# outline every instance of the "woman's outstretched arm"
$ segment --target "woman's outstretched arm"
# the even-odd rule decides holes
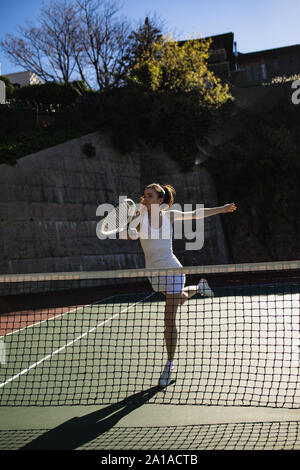
[[[172,222],[180,220],[190,220],[204,218],[215,215],[223,213],[227,213],[234,212],[237,208],[235,203],[230,203],[225,205],[213,208],[203,208],[197,209],[193,211],[187,211],[185,212],[177,210],[171,210],[167,212],[170,216]]]

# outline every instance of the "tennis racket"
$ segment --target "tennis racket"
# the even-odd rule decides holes
[[[133,200],[129,199],[125,199],[115,207],[103,220],[100,230],[102,234],[107,236],[115,234],[127,228],[133,218],[135,214],[136,209],[136,205]]]

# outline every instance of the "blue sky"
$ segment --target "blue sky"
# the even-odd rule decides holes
[[[127,17],[132,20],[143,19],[146,15],[155,13],[164,20],[168,31],[179,39],[186,39],[192,36],[203,37],[230,32],[233,32],[237,46],[238,52],[248,52],[292,45],[300,43],[300,0],[294,0],[168,0],[120,0],[122,7],[119,14]],[[0,0],[0,34],[1,40],[8,33],[16,34],[16,25],[25,25],[27,19],[36,20],[42,3],[48,4],[51,0]],[[0,51],[0,60],[3,74],[12,73],[20,70]]]

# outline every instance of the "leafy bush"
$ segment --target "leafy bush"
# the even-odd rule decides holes
[[[198,152],[198,146],[204,138],[206,130],[212,118],[210,111],[199,105],[197,91],[177,93],[159,94],[153,91],[147,91],[135,84],[131,83],[126,87],[106,97],[106,102],[103,106],[104,118],[101,123],[100,128],[110,133],[114,146],[124,153],[132,151],[145,143],[151,147],[160,146],[177,162],[183,171],[189,171],[194,165],[195,158]]]
[[[78,112],[74,112],[73,108],[67,108],[62,111],[58,111],[54,113],[48,112],[38,113],[35,107],[27,105],[20,101],[16,101],[0,107],[0,163],[15,164],[17,159],[21,157],[41,150],[94,131],[97,129],[95,118],[89,118],[88,114],[80,117]]]
[[[71,128],[67,129],[57,129],[49,131],[41,129],[33,131],[31,134],[27,134],[19,135],[16,139],[0,144],[0,164],[5,163],[11,165],[16,164],[18,159],[22,157],[56,145],[61,144],[70,140],[82,136],[83,132],[75,128]]]
[[[13,85],[8,78],[4,76],[0,76],[0,80],[4,82],[5,83],[6,91],[6,100],[10,100],[14,95],[15,92],[18,88],[18,86]]]
[[[14,91],[13,98],[32,105],[48,107],[51,105],[59,105],[63,108],[72,104],[73,104],[80,94],[80,83],[78,82],[67,84],[58,84],[53,82],[49,82],[41,85],[30,85],[19,88]],[[85,92],[83,85],[81,85],[81,93]]]

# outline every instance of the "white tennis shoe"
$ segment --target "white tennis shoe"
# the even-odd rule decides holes
[[[200,292],[201,295],[205,297],[214,297],[214,293],[210,287],[209,286],[207,281],[203,278],[199,281],[198,285]]]
[[[165,387],[169,385],[171,381],[171,375],[175,368],[174,364],[172,363],[167,362],[167,363],[161,376],[159,382],[159,386],[161,387]]]

